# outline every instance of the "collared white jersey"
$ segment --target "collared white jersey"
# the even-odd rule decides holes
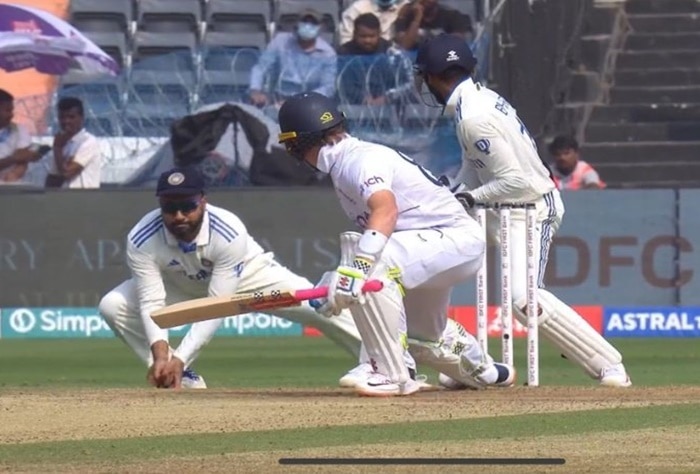
[[[101,180],[102,154],[99,142],[95,136],[83,129],[65,144],[62,151],[65,159],[69,159],[78,164],[83,168],[79,174],[72,179],[64,181],[62,188],[79,189],[92,189],[100,187]],[[49,163],[49,174],[58,174],[55,161],[53,154],[50,154]]]
[[[369,218],[370,212],[367,202],[371,195],[377,191],[388,190],[394,194],[399,213],[395,231],[416,230],[437,227],[450,227],[471,223],[476,224],[448,189],[426,170],[401,153],[385,146],[363,141],[349,136],[334,145],[323,146],[319,155],[318,167],[321,171],[329,173],[342,207],[345,212],[361,229],[365,229]]]
[[[457,134],[462,150],[462,167],[455,180],[465,183],[476,201],[484,203],[509,202],[532,202],[556,188],[548,169],[539,156],[536,145],[525,126],[516,114],[516,110],[502,97],[496,93],[469,79],[460,84],[453,92],[447,103],[447,113],[454,113]]]
[[[136,284],[141,314],[149,339],[162,332],[149,317],[152,312],[165,306],[166,292],[169,287],[176,288],[179,293],[190,295],[194,298],[235,294],[240,279],[248,262],[265,251],[249,234],[245,226],[239,218],[226,210],[207,203],[201,229],[195,240],[189,244],[180,242],[165,228],[160,210],[156,209],[145,215],[128,234],[126,249],[128,267]]]

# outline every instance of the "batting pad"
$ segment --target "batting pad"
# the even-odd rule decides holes
[[[378,372],[389,377],[394,383],[406,383],[409,379],[409,374],[404,358],[404,347],[403,343],[405,331],[401,331],[401,322],[405,321],[403,304],[399,289],[394,281],[387,279],[383,279],[385,285],[382,291],[366,294],[366,303],[362,305],[355,305],[349,308],[362,339],[364,349]],[[375,278],[379,272],[375,272]]]
[[[487,369],[493,366],[493,360],[488,354],[484,354],[475,338],[470,334],[456,321],[448,319],[447,327],[441,340],[435,342],[425,341],[409,338],[408,342],[411,353],[418,363],[422,363],[455,380],[474,388],[479,388],[484,386],[478,377]]]
[[[594,329],[577,313],[551,293],[542,289],[538,289],[538,298],[541,311],[538,324],[540,334],[557,348],[565,357],[581,366],[588,375],[595,379],[599,379],[603,369],[622,362],[622,355]],[[513,309],[515,317],[523,324],[527,324],[527,315],[521,311],[522,304],[515,304]]]

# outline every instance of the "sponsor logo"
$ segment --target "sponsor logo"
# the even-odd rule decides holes
[[[218,336],[298,336],[302,335],[302,326],[298,323],[274,316],[262,313],[250,313],[242,315],[234,316],[224,318],[223,322],[215,334]],[[184,335],[190,325],[186,325],[170,329],[173,335]]]
[[[458,61],[460,58],[454,50],[450,50],[447,55],[446,60],[447,62]]]
[[[635,307],[631,308],[619,307],[605,308],[604,327],[604,336],[609,337],[700,337],[700,307]]]
[[[377,184],[384,183],[384,181],[382,177],[376,176],[374,176],[369,178],[362,183],[360,187],[360,193],[361,195],[365,193],[370,187]]]
[[[0,333],[3,338],[108,338],[115,336],[96,308],[7,308],[0,311]],[[215,334],[218,336],[302,336],[302,328],[300,324],[274,316],[262,313],[250,313],[248,314],[225,318],[222,324]],[[170,329],[173,336],[184,335],[190,325]]]
[[[476,308],[473,306],[460,306],[450,308],[449,316],[461,324],[471,335],[476,335],[477,326],[476,323]],[[602,334],[603,328],[603,314],[602,307],[598,306],[574,306],[573,309],[585,319],[597,332]],[[487,328],[489,337],[500,337],[502,326],[500,316],[500,306],[489,306],[487,313]],[[518,338],[526,337],[527,331],[526,327],[513,317],[513,337]]]
[[[104,320],[94,308],[9,308],[2,311],[2,318],[0,322],[1,331],[4,338],[65,338],[88,337],[113,337],[111,330]]]

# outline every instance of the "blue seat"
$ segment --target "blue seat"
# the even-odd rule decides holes
[[[224,31],[237,33],[248,32],[269,32],[269,26],[271,22],[272,6],[271,2],[264,0],[208,0],[205,5],[205,17],[208,27],[208,31],[220,32]]]
[[[158,33],[139,31],[135,34],[133,51],[134,63],[141,63],[139,67],[143,69],[166,70],[195,70],[195,57],[197,49],[197,40],[194,33],[185,32],[177,33]]]
[[[132,112],[137,111],[144,116],[180,116],[187,115],[191,110],[192,92],[196,85],[194,76],[187,74],[170,73],[157,71],[150,71],[134,70],[129,77],[127,110]]]
[[[193,0],[139,0],[137,3],[138,8],[137,19],[138,30],[142,31],[157,32],[199,32],[202,19],[201,7],[199,1]]]
[[[127,33],[134,18],[133,4],[131,0],[72,0],[70,3],[70,23],[83,32],[93,31],[98,32],[118,32]]]

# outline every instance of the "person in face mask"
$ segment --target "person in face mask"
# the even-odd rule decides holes
[[[335,94],[335,80],[337,73],[336,54],[332,46],[320,36],[323,27],[321,14],[313,9],[304,9],[299,15],[297,24],[293,32],[281,31],[276,34],[251,71],[250,88],[250,102],[260,107],[268,105],[281,105],[286,98],[301,92],[312,91],[331,97]],[[277,71],[279,75],[273,76],[272,71]]]
[[[361,15],[369,13],[373,14],[379,19],[381,27],[381,38],[388,41],[392,41],[394,34],[393,25],[397,18],[400,9],[410,1],[408,0],[356,0],[343,11],[341,18],[341,22],[338,29],[339,37],[339,44],[347,43],[353,39],[354,27],[355,20]]]

